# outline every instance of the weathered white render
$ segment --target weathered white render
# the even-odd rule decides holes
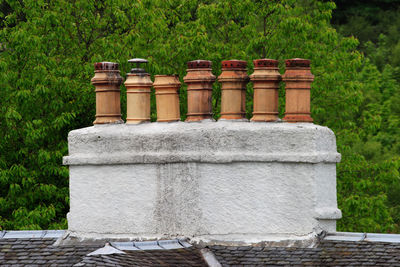
[[[333,132],[327,128],[308,123],[262,123],[219,121],[205,121],[194,123],[175,122],[171,123],[148,123],[137,125],[116,124],[112,125],[101,125],[72,131],[69,135],[69,156],[64,157],[64,163],[70,167],[70,209],[68,220],[70,234],[80,237],[98,237],[161,238],[183,236],[199,241],[228,242],[243,242],[250,243],[264,241],[307,239],[324,230],[331,232],[336,230],[336,220],[342,217],[336,201],[336,163],[340,161]]]

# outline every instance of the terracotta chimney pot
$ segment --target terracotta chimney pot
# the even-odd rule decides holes
[[[159,122],[180,121],[179,91],[181,84],[177,75],[155,75],[155,79],[153,85],[155,89],[156,100],[157,112],[157,121]]]
[[[136,68],[133,68],[130,73],[127,74],[127,81],[126,79],[125,84],[127,91],[127,115],[126,124],[137,124],[143,122],[150,121],[150,98],[151,88],[153,84],[148,73],[147,74],[143,68],[139,68],[139,64],[148,62],[147,60],[135,58],[128,61],[128,62],[137,64]]]
[[[227,60],[222,62],[222,72],[218,79],[221,84],[221,119],[233,120],[236,119],[245,119],[246,85],[249,79],[246,68],[248,62],[240,60]]]
[[[260,121],[269,122],[278,120],[278,97],[279,83],[281,79],[278,66],[279,61],[272,59],[258,59],[253,61],[254,65],[254,71],[250,78],[253,83],[254,95],[254,105],[253,116],[250,121]]]
[[[118,69],[118,64],[111,62],[99,62],[94,64],[95,70],[95,76],[90,80],[95,87],[96,97],[96,119],[93,124],[122,123],[121,115],[120,102],[120,85],[123,80]]]
[[[286,111],[283,120],[289,122],[312,122],[313,120],[310,115],[310,94],[311,84],[315,77],[311,74],[310,67],[310,60],[304,59],[297,58],[285,60],[286,66],[286,71],[282,78],[285,83],[286,93]]]
[[[203,119],[212,119],[212,85],[216,78],[211,71],[212,62],[207,60],[195,60],[187,63],[188,67],[187,71],[187,75],[183,78],[187,86],[188,110],[186,122],[205,120]]]

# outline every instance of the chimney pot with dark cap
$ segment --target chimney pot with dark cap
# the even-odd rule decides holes
[[[120,75],[117,63],[109,62],[99,62],[94,64],[95,72],[95,76],[90,80],[95,87],[96,95],[96,119],[93,124],[123,123],[121,116],[120,101],[120,85],[123,79]]]
[[[150,78],[150,75],[146,72],[144,68],[140,68],[140,64],[143,64],[148,62],[147,60],[138,58],[133,58],[127,62],[136,64],[136,68],[132,68],[125,82],[125,84],[127,91],[127,115],[126,124],[137,124],[143,122],[150,121],[150,96],[151,88],[153,84]]]
[[[216,78],[211,71],[212,62],[207,60],[195,60],[187,63],[188,68],[187,71],[187,75],[183,78],[185,83],[187,84],[187,95],[188,103],[187,122],[198,121],[206,119],[212,119],[212,86]]]

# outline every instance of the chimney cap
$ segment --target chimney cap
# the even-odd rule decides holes
[[[134,58],[127,61],[130,63],[138,63],[136,64],[144,63],[148,63],[148,60],[140,58]]]
[[[254,67],[278,67],[279,61],[274,59],[269,59],[265,58],[263,59],[259,59],[253,60]]]
[[[144,68],[140,68],[140,64],[143,64],[148,63],[148,60],[140,58],[135,58],[128,60],[128,63],[131,63],[136,64],[136,68],[132,68],[130,72],[133,73],[146,73],[146,72]]]
[[[192,69],[205,68],[211,68],[212,64],[212,62],[208,60],[195,60],[187,62],[188,69]]]
[[[110,62],[97,62],[95,63],[94,64],[95,70],[118,70],[119,65],[118,63]]]
[[[289,59],[285,60],[286,66],[287,67],[310,67],[310,65],[311,61],[307,59],[297,58],[293,58],[295,59]]]
[[[224,60],[226,61],[222,61],[222,67],[227,69],[240,68],[246,68],[247,64],[247,61],[241,60]]]

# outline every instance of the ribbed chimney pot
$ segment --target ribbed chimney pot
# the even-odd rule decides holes
[[[313,82],[314,78],[310,70],[310,60],[304,59],[297,58],[293,59],[289,59],[285,61],[286,65],[286,69],[285,74],[281,77],[285,83],[286,95],[286,111],[283,120],[289,122],[312,122],[313,120],[310,115],[310,95],[311,83]]]
[[[179,91],[181,84],[177,75],[155,75],[155,79],[153,85],[155,90],[157,111],[157,121],[161,122],[180,121]]]
[[[221,119],[225,119],[229,120],[236,119],[244,119],[245,117],[246,89],[246,85],[249,79],[246,68],[248,62],[240,60],[227,60],[222,62],[222,72],[218,79],[221,84]]]
[[[254,95],[254,99],[253,101],[254,105],[253,116],[250,121],[262,121],[266,122],[271,121],[278,121],[278,111],[279,83],[281,79],[278,66],[279,61],[272,59],[258,59],[253,61],[254,67],[254,71],[250,78],[253,83]]]
[[[212,85],[216,78],[211,71],[212,62],[207,60],[195,60],[187,63],[188,67],[187,71],[187,75],[183,78],[187,86],[188,110],[186,122],[205,120],[204,119],[212,119]]]
[[[93,124],[122,123],[121,115],[120,102],[120,86],[123,80],[120,74],[117,63],[109,62],[99,62],[94,64],[95,72],[95,76],[90,80],[95,87],[96,97],[96,119]]]
[[[125,84],[127,91],[127,115],[126,124],[137,124],[143,122],[150,121],[150,98],[151,88],[153,84],[148,73],[147,74],[143,68],[139,68],[139,64],[147,63],[147,60],[134,58],[128,61],[128,62],[137,64],[136,68],[133,68],[130,73],[127,74],[127,81],[126,79]]]

